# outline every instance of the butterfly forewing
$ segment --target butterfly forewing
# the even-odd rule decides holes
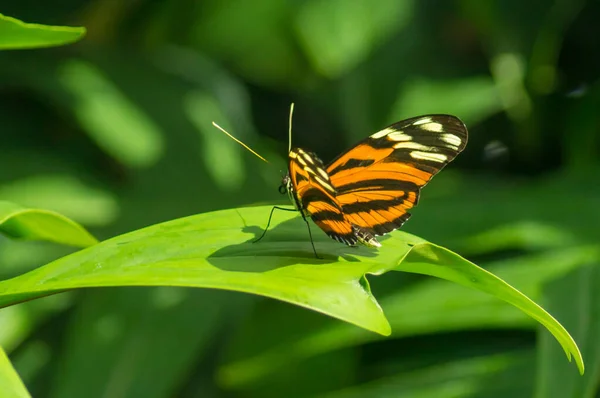
[[[330,181],[336,192],[336,199],[347,221],[352,224],[378,235],[382,235],[400,227],[411,216],[407,211],[417,203],[420,189],[437,173],[463,150],[467,142],[467,129],[458,118],[448,115],[427,115],[398,122],[372,135],[331,162],[326,169]]]

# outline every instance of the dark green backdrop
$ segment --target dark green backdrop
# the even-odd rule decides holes
[[[581,378],[549,334],[512,307],[440,281],[402,274],[370,279],[389,319],[407,321],[385,340],[323,316],[277,302],[236,293],[172,288],[129,288],[86,290],[47,298],[0,311],[0,340],[34,397],[500,397],[595,397],[599,378],[600,296],[599,257],[588,253],[600,240],[600,2],[589,0],[480,1],[352,0],[115,0],[1,1],[0,12],[29,22],[86,26],[89,34],[77,45],[41,50],[1,52],[0,58],[0,199],[55,210],[80,222],[102,239],[154,223],[206,211],[260,203],[286,203],[276,190],[286,161],[288,104],[295,101],[294,142],[328,161],[360,139],[395,120],[427,113],[452,113],[466,121],[471,139],[464,153],[423,191],[422,201],[404,230],[453,249],[484,267],[490,267],[547,308],[570,331],[582,350],[588,370]],[[17,275],[68,252],[52,244],[13,242],[0,236],[0,279]],[[260,152],[271,164],[261,162],[211,126],[213,119]],[[357,342],[337,349],[339,338]]]

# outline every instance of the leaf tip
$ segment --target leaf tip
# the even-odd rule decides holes
[[[584,363],[583,358],[579,349],[575,342],[573,340],[574,347],[573,351],[570,350],[565,347],[565,351],[567,358],[569,362],[572,362],[572,358],[574,358],[579,371],[580,375],[583,375],[585,371],[585,367]]]
[[[575,361],[577,365],[580,375],[583,376],[585,371],[585,366],[583,360],[580,353],[577,353],[580,355],[575,355]],[[570,356],[569,359],[570,361]]]
[[[373,331],[385,337],[389,337],[392,333],[391,325],[390,324],[388,320],[384,316],[383,320],[384,320],[380,326],[375,330],[374,328]]]

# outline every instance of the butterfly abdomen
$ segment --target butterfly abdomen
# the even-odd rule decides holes
[[[381,247],[381,244],[377,240],[373,234],[365,229],[353,225],[353,232],[359,242],[364,245],[370,247]]]

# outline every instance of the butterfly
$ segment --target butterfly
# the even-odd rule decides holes
[[[288,172],[283,178],[279,190],[282,194],[287,193],[295,209],[290,209],[277,206],[272,208],[267,226],[259,240],[266,234],[274,209],[299,211],[307,225],[315,256],[319,257],[314,246],[308,217],[331,238],[350,246],[360,243],[369,247],[381,247],[377,238],[401,227],[412,216],[408,211],[418,203],[420,191],[440,170],[450,162],[465,148],[468,138],[467,128],[460,119],[452,115],[432,114],[399,121],[367,137],[326,165],[316,154],[297,147],[288,149]]]

